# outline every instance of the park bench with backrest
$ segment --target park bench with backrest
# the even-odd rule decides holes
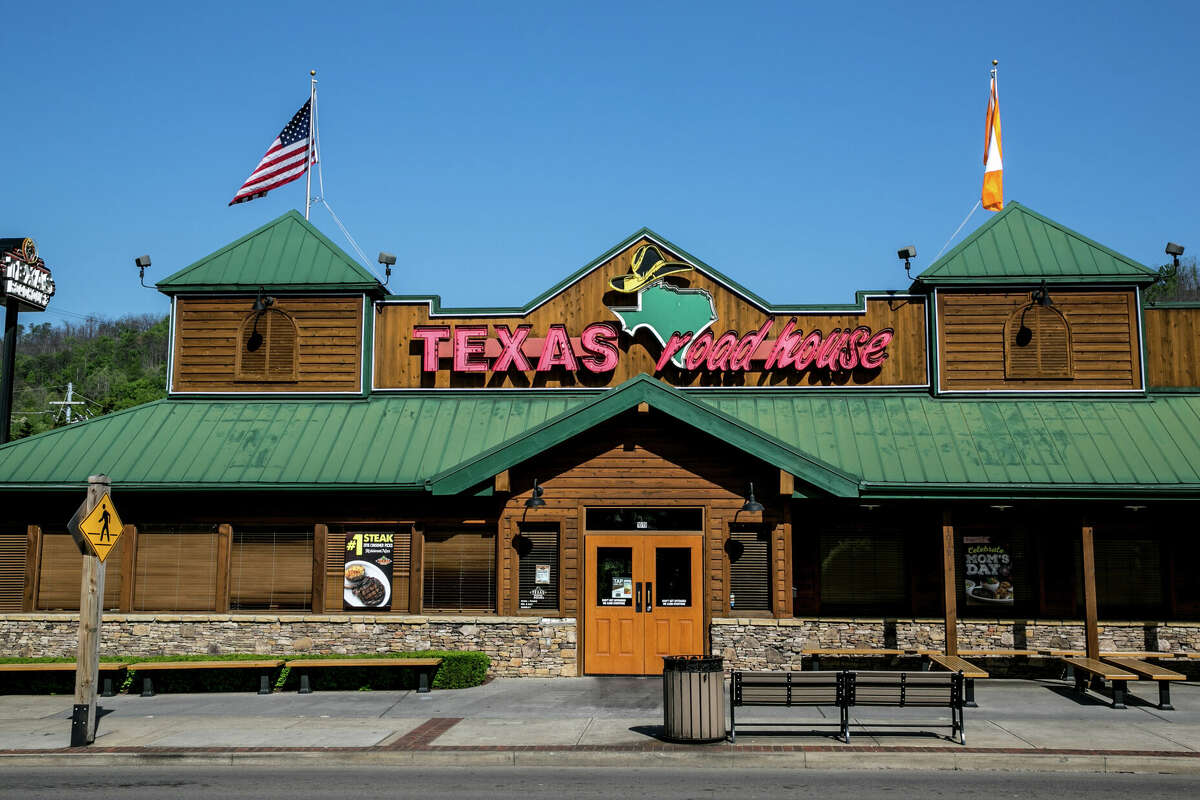
[[[836,706],[840,709],[839,726],[842,740],[848,741],[848,706],[845,700],[847,673],[843,671],[776,672],[762,671],[733,671],[730,693],[730,741],[736,743],[736,708],[744,706],[802,707]],[[795,723],[755,722],[752,725],[795,727]],[[816,725],[829,725],[833,723],[812,723]]]
[[[920,671],[916,672],[888,671],[860,671],[852,673],[848,686],[848,701],[851,706],[946,708],[951,710],[951,738],[957,732],[960,745],[965,745],[964,690],[964,678],[961,672],[940,673]],[[911,727],[897,723],[897,727]]]
[[[303,694],[312,693],[310,671],[316,669],[344,668],[355,667],[388,667],[414,669],[418,674],[418,693],[429,693],[434,674],[442,662],[443,658],[407,658],[387,657],[382,658],[314,659],[296,659],[287,661],[287,667],[297,672],[299,677],[299,693]]]

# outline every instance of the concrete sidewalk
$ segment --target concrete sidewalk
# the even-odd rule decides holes
[[[737,744],[685,745],[661,742],[662,688],[658,678],[497,679],[482,687],[421,695],[411,692],[318,692],[308,695],[201,694],[103,698],[97,741],[89,749],[69,750],[70,696],[0,696],[0,764],[53,759],[126,761],[153,757],[241,761],[284,757],[401,763],[623,764],[690,763],[704,767],[766,762],[776,766],[832,766],[1184,772],[1200,774],[1200,683],[1177,683],[1172,688],[1175,711],[1157,711],[1155,686],[1136,683],[1125,710],[1112,710],[1106,697],[1092,692],[1080,698],[1062,681],[988,680],[977,683],[978,708],[966,710],[967,748],[948,740],[949,714],[936,709],[861,709],[852,714],[851,745],[833,739],[835,728],[818,724],[836,722],[836,709],[741,709]],[[752,721],[795,721],[794,729],[752,729]]]

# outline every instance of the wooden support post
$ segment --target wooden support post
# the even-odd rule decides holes
[[[1082,561],[1084,588],[1085,614],[1085,638],[1086,656],[1091,659],[1099,659],[1097,595],[1096,590],[1093,532],[1093,526],[1085,523],[1082,527]]]
[[[316,613],[325,613],[325,580],[327,568],[326,564],[327,542],[329,534],[328,525],[324,524],[315,524],[314,529],[312,570],[311,581],[311,610]]]
[[[89,553],[82,556],[82,569],[76,675],[71,735],[71,747],[79,747],[91,744],[95,738],[97,718],[96,713],[101,619],[104,593],[105,565],[98,557]],[[94,509],[109,490],[110,482],[106,475],[90,475],[84,510],[84,517]]]
[[[942,531],[945,622],[945,654],[950,655],[957,655],[957,609],[956,604],[958,583],[956,578],[955,563],[954,530],[950,511],[943,511]]]
[[[232,546],[232,526],[228,524],[219,524],[218,529],[216,563],[216,572],[214,592],[215,596],[214,611],[221,613],[228,613],[230,606],[230,579],[232,564],[231,554]]]
[[[785,470],[780,470],[780,477],[779,492],[780,496],[790,498],[794,491],[794,476]]]
[[[507,493],[511,491],[510,473],[507,469],[495,475],[494,480],[494,491],[498,493]]]
[[[24,575],[24,592],[22,604],[23,611],[30,612],[36,610],[39,578],[41,537],[41,528],[35,525],[27,525],[26,555]]]
[[[122,539],[121,589],[119,595],[118,608],[123,613],[133,613],[135,598],[134,593],[137,551],[137,529],[135,525],[126,524],[123,528]]]

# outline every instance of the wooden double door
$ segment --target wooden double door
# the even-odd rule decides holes
[[[585,591],[581,604],[584,611],[584,671],[588,674],[662,674],[663,656],[703,654],[705,646],[702,593],[702,534],[588,533],[585,538]]]

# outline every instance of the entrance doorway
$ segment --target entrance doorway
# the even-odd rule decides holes
[[[702,655],[704,649],[702,577],[702,533],[587,533],[585,538],[584,651],[584,671],[588,674],[662,674],[664,655]]]

